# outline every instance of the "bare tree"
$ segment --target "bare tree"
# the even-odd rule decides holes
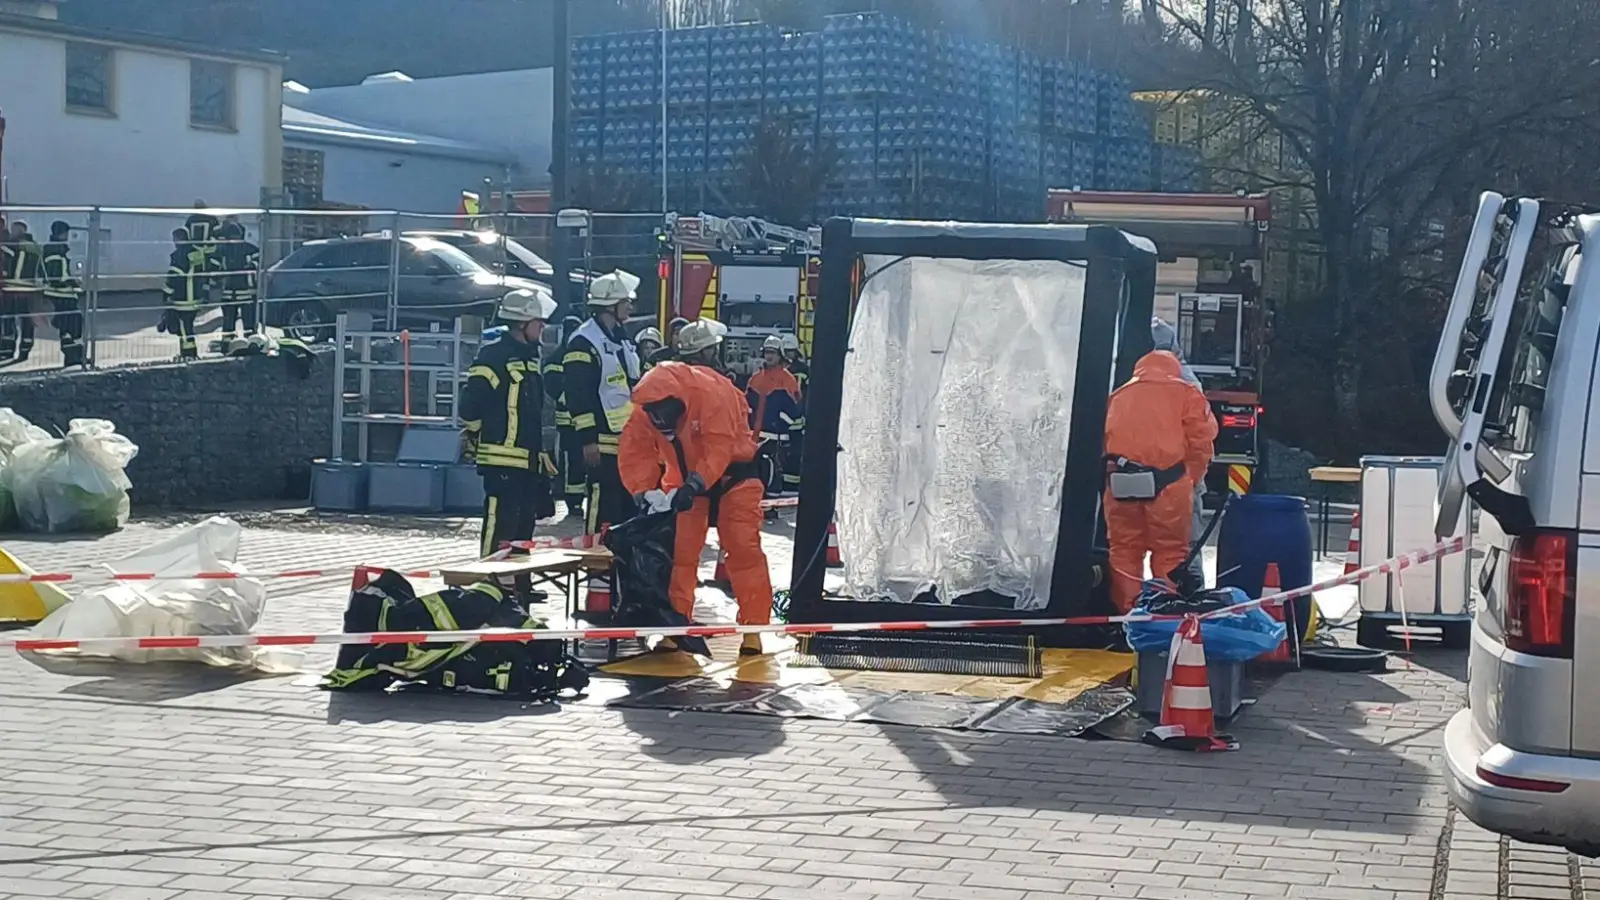
[[[1323,259],[1321,302],[1298,318],[1321,339],[1297,348],[1318,357],[1315,368],[1328,375],[1337,434],[1350,442],[1363,433],[1365,406],[1358,401],[1365,368],[1383,345],[1384,328],[1418,270],[1407,262],[1437,238],[1456,201],[1465,199],[1464,173],[1504,171],[1501,161],[1538,148],[1513,136],[1569,129],[1594,111],[1594,40],[1600,9],[1563,0],[1236,0],[1221,9],[1180,0],[1159,0],[1171,40],[1193,50],[1169,76],[1184,87],[1208,91],[1228,101],[1234,114],[1280,141],[1285,169],[1302,176],[1315,201],[1315,229]]]
[[[745,198],[760,214],[781,224],[799,227],[810,224],[825,186],[840,159],[837,146],[825,141],[815,148],[809,147],[797,132],[797,121],[788,118],[768,117],[761,125],[742,163],[742,187]]]

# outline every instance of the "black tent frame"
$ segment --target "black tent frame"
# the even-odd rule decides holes
[[[1008,597],[957,598],[954,604],[861,601],[824,598],[824,555],[835,507],[843,378],[853,311],[859,289],[856,268],[865,255],[975,260],[1058,261],[1086,266],[1086,286],[1055,563],[1048,607],[1036,614],[1044,618],[1097,613],[1092,577],[1097,545],[1104,542],[1099,499],[1104,479],[1103,434],[1109,391],[1130,378],[1136,360],[1150,350],[1157,256],[1152,243],[1108,226],[1063,224],[1017,227],[931,223],[886,223],[871,220],[865,234],[856,234],[858,219],[834,218],[824,225],[820,286],[816,300],[814,340],[788,617],[794,623],[897,621],[1016,618]]]

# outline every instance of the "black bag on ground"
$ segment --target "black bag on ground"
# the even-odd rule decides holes
[[[553,700],[564,688],[580,693],[590,680],[581,663],[564,653],[562,643],[554,641],[345,645],[340,648],[335,669],[326,676],[322,687],[332,690],[384,690],[397,683],[429,686],[449,690]],[[492,584],[483,583],[467,588],[450,588],[418,597],[408,580],[396,572],[385,570],[363,587],[352,592],[344,617],[344,633],[453,631],[491,628],[544,629],[544,622],[532,616],[511,595]]]
[[[602,541],[613,554],[612,568],[614,597],[613,622],[618,626],[639,628],[684,626],[690,623],[672,607],[669,595],[675,545],[676,514],[672,511],[638,516],[608,529]],[[680,637],[675,640],[684,651],[710,657],[709,648],[701,637]]]

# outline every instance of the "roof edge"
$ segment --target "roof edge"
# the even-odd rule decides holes
[[[249,50],[219,47],[143,32],[88,27],[41,18],[0,13],[0,32],[27,33],[165,51],[186,55],[213,58],[236,62],[249,62],[280,66],[284,65],[288,58],[286,54],[267,50]]]

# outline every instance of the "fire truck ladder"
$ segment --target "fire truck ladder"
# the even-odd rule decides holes
[[[761,251],[789,251],[813,254],[821,251],[821,228],[803,230],[775,224],[756,217],[721,217],[702,212],[696,216],[684,217],[669,213],[667,220],[667,229],[674,239],[685,245],[722,250]]]

